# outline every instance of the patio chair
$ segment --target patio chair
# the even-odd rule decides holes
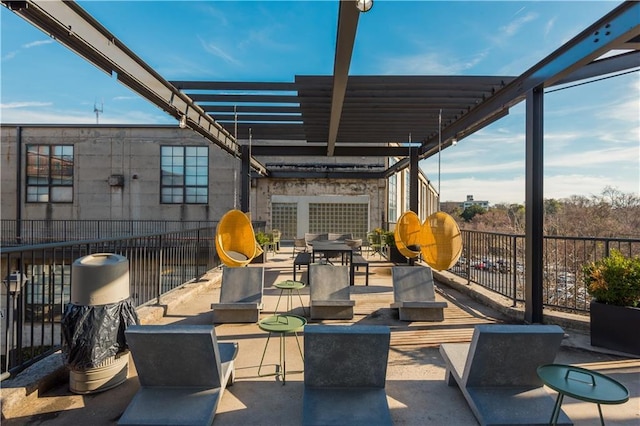
[[[392,424],[385,388],[390,336],[389,326],[363,325],[311,325],[305,327],[304,348],[304,366],[303,425],[364,425],[388,425]]]
[[[305,241],[307,248],[308,252],[312,250],[312,242],[317,241],[322,241],[327,240],[328,236],[328,234],[315,233],[305,233]]]
[[[214,326],[169,324],[171,325],[135,325],[126,329],[125,334],[134,362],[140,384],[140,388],[135,395],[118,421],[118,425],[211,425],[214,419],[218,403],[226,387],[234,383],[234,362],[239,347],[236,342],[222,343],[217,342]]]
[[[394,230],[394,238],[396,247],[399,252],[408,259],[416,259],[420,254],[420,245],[422,241],[422,226],[417,214],[412,211],[405,211],[398,220],[398,221]]]
[[[486,324],[476,326],[470,343],[460,343],[442,344],[439,350],[446,364],[446,379],[449,386],[457,385],[461,390],[478,422],[482,425],[549,425],[550,416],[554,409],[555,401],[545,389],[536,371],[538,366],[552,363],[560,347],[564,334],[563,329],[556,325],[531,325]],[[557,424],[572,425],[570,419],[562,412]]]
[[[293,247],[292,258],[295,258],[296,254],[296,252],[307,252],[308,250],[307,243],[306,245],[306,240],[303,238],[295,238],[293,243]]]
[[[456,221],[449,214],[439,211],[427,217],[422,226],[422,239],[420,249],[422,255],[422,259],[432,268],[439,271],[448,269],[455,265],[462,253],[462,238],[461,233]]]
[[[277,229],[273,229],[271,232],[271,242],[275,245],[273,246],[274,252],[278,252],[280,249],[280,245],[281,231]]]
[[[377,252],[381,259],[383,256],[382,249],[383,251],[383,245],[379,235],[374,232],[370,232],[367,236],[369,251],[370,255],[375,255]]]
[[[308,272],[308,279],[310,290],[310,313],[312,319],[352,319],[355,302],[350,299],[350,266],[344,265],[319,264],[315,263],[309,265]]]
[[[248,216],[240,210],[231,210],[224,214],[216,228],[215,245],[217,254],[222,262],[226,265],[232,267],[239,267],[248,265],[253,258],[262,254],[262,249],[255,239],[255,233],[251,222]]]
[[[328,233],[327,238],[330,241],[343,241],[351,239],[353,237],[351,233]]]
[[[448,306],[447,302],[435,301],[434,281],[431,268],[422,266],[396,266],[392,268],[392,275],[394,294],[394,303],[391,304],[391,309],[398,309],[399,317],[400,321],[444,321],[444,309]]]
[[[259,315],[263,305],[264,267],[254,267],[232,268],[224,266],[222,272],[222,280],[220,294],[220,302],[212,304],[214,323],[256,323],[259,319]]]
[[[363,240],[361,239],[346,239],[345,242],[347,245],[351,247],[354,253],[362,253],[362,248]]]

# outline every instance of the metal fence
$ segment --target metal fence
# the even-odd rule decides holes
[[[3,278],[0,301],[0,313],[2,317],[2,374],[15,373],[59,349],[61,345],[61,334],[60,323],[65,307],[70,302],[71,266],[77,258],[96,253],[112,253],[121,255],[129,259],[130,296],[135,306],[158,302],[160,297],[185,283],[197,278],[220,264],[214,245],[215,227],[209,226],[200,228],[125,237],[117,237],[13,247],[1,247],[0,252],[0,273]]]
[[[0,224],[0,243],[3,247],[46,243],[51,242],[62,242],[82,240],[112,238],[116,237],[141,235],[190,229],[196,229],[213,225],[211,221],[122,220],[25,220],[1,219]]]
[[[590,300],[584,281],[583,266],[607,256],[613,248],[628,256],[640,256],[640,239],[618,238],[575,237],[544,236],[543,304],[547,307],[577,313],[588,313]],[[520,235],[463,230],[463,253],[458,263],[449,270],[455,274],[513,300],[514,304],[524,301],[525,269],[525,235]]]
[[[0,277],[5,277],[0,292],[0,314],[2,318],[2,374],[17,372],[59,349],[61,344],[60,321],[66,305],[70,302],[71,265],[77,258],[96,253],[112,253],[121,255],[129,259],[130,277],[130,296],[136,306],[156,302],[164,294],[220,265],[214,246],[215,224],[199,227],[204,222],[116,221],[66,221],[20,221],[2,220],[2,241],[12,242],[0,248]],[[609,254],[614,248],[629,256],[640,255],[640,239],[565,237],[544,237],[544,263],[543,301],[545,306],[577,313],[587,313],[590,302],[583,279],[582,267]],[[525,236],[520,235],[462,230],[463,255],[450,272],[513,300],[513,304],[524,301],[524,262]],[[254,222],[254,230],[264,230],[265,222]],[[93,232],[91,239],[77,240]],[[18,241],[23,241],[22,245],[11,247]],[[63,242],[41,242],[67,239]],[[34,245],[25,245],[24,241],[31,241]]]

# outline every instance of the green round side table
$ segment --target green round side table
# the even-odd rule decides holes
[[[300,300],[302,309],[305,316],[307,315],[306,311],[300,292],[306,285],[304,282],[291,280],[286,280],[274,284],[274,288],[275,287],[281,290],[274,312],[277,316],[279,304],[284,291],[287,291],[287,313],[292,309],[292,299],[293,291],[296,291]]]
[[[629,392],[625,386],[612,378],[598,372],[574,366],[559,364],[547,364],[537,367],[537,373],[541,380],[550,388],[558,392],[558,394],[549,424],[556,424],[561,408],[562,401],[565,395],[587,402],[597,403],[601,424],[605,425],[600,404],[620,404],[629,400]]]
[[[275,315],[263,319],[259,321],[258,325],[260,329],[269,333],[263,352],[258,370],[258,375],[260,377],[273,375],[282,377],[283,385],[286,384],[286,342],[285,337],[287,333],[294,333],[301,358],[304,364],[304,357],[298,337],[298,332],[303,330],[307,322],[306,318],[295,315]],[[278,333],[280,340],[280,353],[279,364],[277,364],[275,373],[271,374],[261,374],[264,359],[270,338],[273,333]],[[303,371],[291,371],[288,373],[300,373]]]

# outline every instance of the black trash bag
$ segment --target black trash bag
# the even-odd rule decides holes
[[[131,298],[118,303],[94,306],[76,305],[71,303],[67,305],[61,322],[62,334],[62,350],[66,357],[66,365],[73,370],[84,370],[97,367],[105,360],[127,350],[125,331],[128,326],[138,324],[138,318]]]

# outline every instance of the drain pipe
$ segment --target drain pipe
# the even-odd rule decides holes
[[[22,167],[23,162],[22,157],[22,126],[17,126],[16,129],[17,153],[16,184],[16,240],[19,245],[22,241],[22,237],[21,233],[22,227]]]

